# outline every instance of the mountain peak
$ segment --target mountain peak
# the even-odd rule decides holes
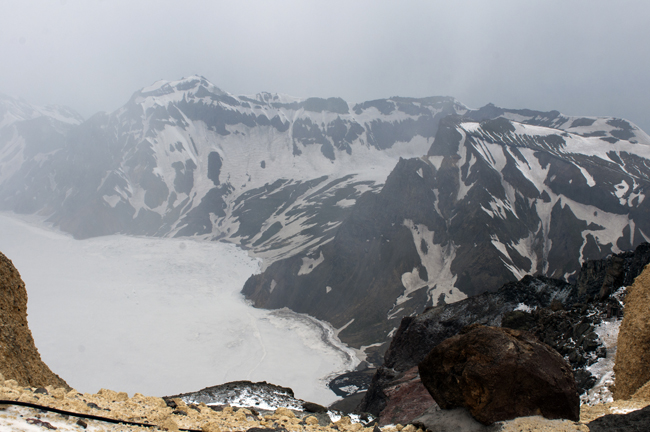
[[[166,96],[175,95],[183,96],[188,95],[202,97],[209,94],[217,96],[228,96],[229,94],[216,86],[204,77],[199,75],[192,75],[194,76],[185,77],[175,81],[159,80],[155,82],[151,85],[143,88],[135,93],[131,99],[137,103],[141,103],[148,98],[161,98]]]
[[[63,123],[74,125],[81,124],[84,120],[82,116],[72,109],[66,106],[54,105],[38,106],[32,105],[20,98],[17,99],[7,95],[0,93],[0,127],[4,127],[18,121],[30,120],[41,117],[47,117]]]

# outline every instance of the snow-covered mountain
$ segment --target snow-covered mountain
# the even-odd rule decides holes
[[[630,249],[650,237],[647,192],[649,174],[650,136],[622,119],[569,117],[554,111],[508,110],[489,105],[473,111],[448,96],[417,99],[396,97],[352,105],[341,99],[299,98],[268,93],[240,97],[224,92],[199,75],[172,82],[162,81],[136,92],[123,107],[112,113],[100,113],[83,122],[70,110],[59,108],[37,109],[7,97],[0,100],[0,209],[45,215],[55,225],[79,238],[118,233],[160,236],[186,236],[232,242],[264,259],[264,272],[249,279],[243,291],[259,308],[289,308],[332,323],[347,344],[376,352],[397,327],[401,318],[440,303],[456,301],[532,274],[570,279],[583,261]]]
[[[332,239],[335,227],[349,214],[352,205],[365,190],[377,191],[400,157],[415,157],[425,153],[433,140],[439,119],[448,114],[467,112],[467,108],[450,98],[405,99],[380,100],[351,105],[339,98],[303,100],[269,93],[238,97],[224,92],[200,76],[173,82],[160,81],[135,93],[127,104],[111,114],[99,113],[68,133],[63,141],[44,136],[38,152],[29,149],[37,146],[19,133],[4,133],[0,146],[0,208],[21,212],[40,212],[63,229],[79,238],[116,233],[168,236],[199,236],[206,239],[225,239],[253,250],[268,261],[291,255]],[[14,109],[9,100],[7,111]]]
[[[359,198],[349,217],[339,227],[333,241],[308,254],[301,254],[273,264],[263,273],[250,278],[243,291],[258,307],[273,308],[286,306],[328,321],[340,330],[340,338],[358,348],[380,343],[394,332],[402,318],[432,306],[452,302],[486,291],[492,291],[529,273],[570,280],[586,259],[599,259],[611,253],[629,250],[650,237],[650,202],[647,198],[650,170],[650,137],[625,120],[601,118],[570,118],[555,112],[510,111],[488,106],[461,116],[449,116],[441,121],[434,143],[423,157],[400,160],[379,193],[366,194]]]

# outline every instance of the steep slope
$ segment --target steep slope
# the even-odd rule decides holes
[[[341,330],[339,337],[357,348],[383,342],[396,328],[401,318],[434,306],[499,288],[503,284],[531,274],[572,280],[583,261],[630,249],[649,238],[649,201],[645,199],[650,172],[650,138],[636,127],[620,119],[568,118],[554,112],[512,111],[488,107],[460,116],[449,116],[441,121],[435,140],[425,157],[399,161],[380,193],[362,195],[349,216],[340,226],[333,241],[312,252],[274,263],[263,273],[250,278],[243,291],[258,307],[275,308],[286,306],[328,321]],[[502,115],[495,119],[475,121],[490,115]]]
[[[23,152],[23,159],[0,165],[0,172],[7,172],[0,184],[0,208],[22,212],[40,212],[50,217],[50,221],[79,238],[116,233],[167,236],[197,236],[207,239],[224,239],[252,249],[270,262],[332,239],[332,231],[348,214],[352,205],[363,192],[379,188],[400,156],[411,157],[424,154],[434,138],[439,119],[450,113],[462,113],[468,110],[451,98],[406,99],[396,98],[351,105],[339,98],[305,100],[267,93],[237,97],[221,90],[203,78],[196,76],[172,82],[162,81],[136,92],[127,104],[111,114],[100,113],[69,132],[62,143],[43,136],[44,151],[26,152],[21,135],[10,138],[0,150]]]
[[[126,105],[111,114],[101,113],[83,122],[63,109],[36,110],[14,100],[3,99],[0,138],[0,209],[40,215],[79,238],[116,233],[163,236],[186,236],[234,242],[264,260],[265,272],[249,281],[243,291],[260,308],[288,307],[328,321],[341,330],[342,339],[358,348],[384,342],[402,317],[441,303],[450,303],[532,274],[571,279],[583,261],[630,249],[646,239],[650,222],[646,194],[650,137],[622,119],[569,117],[554,111],[508,110],[489,105],[474,111],[447,97],[414,99],[396,97],[352,105],[338,98],[299,99],[265,92],[254,96],[233,96],[198,75],[173,82],[160,81],[135,93]]]
[[[70,389],[66,382],[57,375],[53,373],[41,359],[27,324],[27,294],[24,283],[11,261],[4,254],[0,253],[0,319],[1,323],[0,330],[0,374],[7,380],[14,379],[20,386],[35,387],[44,387],[49,385]]]

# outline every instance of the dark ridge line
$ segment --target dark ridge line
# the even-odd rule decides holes
[[[124,420],[120,420],[98,416],[88,414],[76,413],[50,407],[27,402],[8,400],[0,400],[0,404],[21,406],[28,407],[70,416],[111,423],[116,424],[122,424],[134,426],[154,428],[160,426],[153,424],[133,422]],[[179,428],[180,431],[189,432],[202,432],[200,429],[191,429]]]

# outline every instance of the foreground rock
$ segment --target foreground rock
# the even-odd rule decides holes
[[[604,319],[614,320],[620,313],[619,295],[611,296],[603,301],[599,300],[601,292],[609,292],[621,286],[630,286],[650,260],[650,244],[644,243],[631,252],[620,253],[601,260],[584,262],[575,283],[537,276],[527,276],[519,281],[506,284],[496,292],[480,294],[458,302],[431,308],[419,315],[403,319],[362,401],[356,409],[369,412],[379,417],[380,424],[391,424],[387,408],[395,404],[392,400],[391,389],[404,379],[407,371],[423,360],[427,353],[442,341],[457,334],[463,327],[473,324],[510,327],[520,330],[528,330],[568,359],[574,371],[582,398],[588,397],[589,391],[597,382],[597,377],[592,375],[590,367],[605,356],[613,355],[606,350],[603,342],[596,334]],[[408,401],[423,413],[429,406],[418,405],[418,399]]]
[[[80,431],[84,430],[101,431],[171,431],[186,430],[208,432],[260,430],[264,431],[281,430],[295,432],[370,432],[374,429],[354,422],[348,417],[342,417],[323,426],[313,413],[280,407],[268,412],[225,405],[187,404],[180,398],[163,398],[147,396],[137,393],[131,397],[126,393],[103,389],[96,394],[90,394],[49,386],[45,388],[26,388],[17,384],[15,380],[4,380],[0,379],[0,400],[17,401],[65,411],[64,415],[48,411],[14,406],[10,404],[0,406],[0,430],[48,430],[46,423],[62,431]],[[37,424],[43,429],[29,429],[28,424]],[[396,428],[384,428],[382,432],[398,432]],[[406,432],[417,432],[417,428],[411,426]],[[87,416],[97,416],[105,420],[91,418]],[[115,420],[122,423],[114,425]]]
[[[593,421],[588,424],[590,432],[608,432],[612,431],[623,432],[645,432],[650,431],[650,407],[645,407],[645,408],[625,414],[608,414]]]
[[[572,370],[559,354],[527,332],[492,327],[476,326],[443,342],[431,351],[419,366],[420,376],[424,385],[441,408],[448,409],[466,407],[475,419],[486,425],[499,421],[540,414],[549,419],[563,418],[578,421],[580,412],[579,399]]]
[[[13,379],[21,385],[41,387],[52,385],[69,389],[67,383],[57,375],[53,373],[40,357],[27,323],[27,294],[24,283],[12,262],[4,254],[0,253],[0,372],[6,379]]]
[[[616,360],[614,368],[616,379],[614,394],[615,399],[627,399],[650,380],[650,330],[650,325],[648,321],[648,306],[650,302],[650,269],[646,269],[635,280],[631,287],[629,287],[625,300],[625,314],[620,328]]]

